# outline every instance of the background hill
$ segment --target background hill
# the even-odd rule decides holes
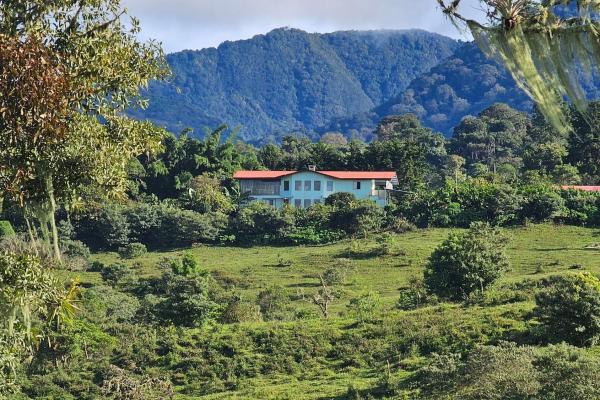
[[[131,112],[135,117],[151,120],[175,133],[192,126],[200,136],[204,127],[215,127],[224,123],[232,127],[240,126],[239,137],[248,142],[259,144],[280,140],[286,134],[298,132],[316,138],[328,131],[339,131],[350,137],[355,135],[369,141],[377,124],[388,115],[415,113],[425,125],[448,136],[464,116],[478,114],[495,103],[505,103],[521,111],[530,111],[533,103],[516,85],[504,67],[483,55],[474,43],[463,43],[426,31],[352,31],[327,34],[310,34],[300,30],[285,28],[244,41],[226,42],[217,48],[175,53],[167,57],[174,73],[169,83],[152,83],[147,94],[150,99],[150,108]],[[598,77],[586,80],[583,76],[585,88],[591,99],[600,97]]]
[[[144,111],[131,111],[134,116],[151,120],[176,133],[187,127],[198,128],[226,123],[232,126],[243,125],[239,137],[252,142],[264,142],[293,131],[310,132],[327,125],[333,120],[364,113],[400,95],[414,79],[454,53],[459,43],[443,36],[422,31],[400,31],[338,32],[330,34],[311,34],[295,29],[277,29],[265,35],[260,35],[248,40],[224,43],[217,48],[176,53],[167,56],[174,75],[169,83],[153,83],[149,89],[150,108]]]

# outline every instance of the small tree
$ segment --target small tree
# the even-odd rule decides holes
[[[455,300],[465,299],[472,293],[478,291],[483,292],[485,288],[495,282],[510,265],[504,251],[507,244],[507,240],[498,229],[483,223],[474,223],[468,232],[462,234],[452,233],[431,255],[424,274],[425,284],[429,291],[443,298]]]
[[[335,296],[331,287],[327,285],[323,277],[321,275],[320,279],[321,283],[321,288],[318,292],[313,295],[313,303],[318,306],[321,312],[325,318],[329,318],[330,308],[331,305],[335,299]]]
[[[575,275],[563,276],[557,276],[550,278],[551,287],[538,293],[536,297],[536,307],[535,312],[543,327],[553,341],[565,341],[578,346],[596,345],[600,340],[600,280],[588,272]]]
[[[284,287],[279,286],[274,286],[260,292],[257,299],[257,304],[260,308],[260,312],[265,320],[286,320],[290,307],[290,299]]]
[[[375,314],[382,304],[381,295],[377,292],[369,292],[357,297],[352,299],[349,304],[348,307],[351,315],[356,318],[359,322],[364,323],[372,319]]]

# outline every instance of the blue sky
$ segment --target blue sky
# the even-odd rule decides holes
[[[313,32],[330,32],[338,30],[397,29],[420,28],[458,38],[468,39],[459,33],[441,14],[435,0],[122,0],[125,6],[129,8],[130,13],[142,20],[143,38],[153,38],[162,42],[167,52],[217,46],[224,41],[246,39],[258,34],[267,32],[275,28],[287,26]],[[474,16],[479,13],[478,0],[463,0],[463,14]]]

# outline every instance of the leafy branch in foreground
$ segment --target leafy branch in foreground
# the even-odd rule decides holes
[[[481,50],[489,57],[501,60],[518,84],[537,104],[540,110],[551,124],[560,131],[565,132],[571,130],[562,105],[563,98],[568,98],[584,115],[587,108],[587,101],[582,84],[582,77],[589,78],[600,63],[600,25],[594,17],[594,13],[600,10],[600,2],[593,0],[479,0],[486,15],[486,21],[477,21],[466,18],[460,13],[461,0],[456,0],[449,4],[442,0],[438,0],[441,9],[458,26],[463,25],[469,29]],[[576,15],[570,18],[561,16],[567,11]]]

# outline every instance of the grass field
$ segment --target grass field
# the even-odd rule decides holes
[[[286,287],[296,309],[314,310],[315,318],[301,321],[248,323],[224,326],[214,336],[215,342],[223,338],[252,336],[275,327],[293,332],[297,331],[309,336],[322,334],[324,329],[330,329],[334,335],[360,335],[360,329],[345,315],[350,299],[368,291],[375,291],[381,294],[384,306],[379,322],[382,327],[415,324],[415,330],[426,331],[429,323],[453,340],[476,341],[486,337],[486,325],[493,331],[527,331],[527,315],[533,306],[532,301],[491,306],[448,305],[407,312],[399,311],[394,307],[399,297],[399,290],[414,276],[421,276],[429,255],[452,231],[444,228],[418,231],[396,236],[391,254],[384,256],[371,256],[372,250],[377,248],[377,237],[345,241],[327,246],[303,247],[254,247],[250,248],[206,246],[166,253],[150,253],[136,260],[121,260],[116,253],[95,254],[93,259],[106,263],[122,262],[134,266],[140,276],[154,276],[162,273],[157,264],[165,257],[181,256],[185,251],[192,251],[203,267],[212,272],[219,281],[235,288],[247,300],[254,301],[261,290],[276,285]],[[600,241],[600,230],[550,225],[532,225],[504,230],[511,240],[507,251],[511,261],[511,268],[497,285],[508,284],[583,269],[600,274],[600,250],[590,249]],[[219,391],[203,397],[182,390],[177,398],[183,400],[200,398],[213,399],[277,399],[320,400],[342,398],[350,386],[362,389],[373,389],[384,374],[386,366],[359,368],[343,366],[336,360],[323,357],[314,365],[309,365],[297,373],[286,375],[262,375],[237,382],[235,388]],[[351,246],[354,250],[352,257],[352,271],[346,285],[337,289],[337,297],[332,308],[333,317],[328,320],[318,318],[317,309],[308,299],[319,289],[318,275],[329,266],[348,256],[348,250]],[[83,284],[99,283],[101,279],[97,273],[85,272],[80,274]],[[393,367],[395,376],[410,375],[410,369],[394,362]],[[598,347],[591,352],[600,352]]]
[[[201,246],[191,250],[205,268],[214,273],[220,280],[236,286],[245,296],[254,297],[261,290],[273,285],[282,285],[297,295],[309,294],[319,286],[318,274],[341,258],[346,258],[351,241],[344,241],[333,245],[313,247],[221,247]],[[534,225],[527,227],[506,229],[505,233],[510,237],[508,252],[511,262],[511,269],[500,282],[515,282],[528,278],[536,278],[568,271],[574,265],[580,265],[588,270],[600,275],[600,251],[585,248],[600,242],[600,231],[586,228],[548,225]],[[352,263],[354,267],[347,284],[342,289],[343,296],[336,302],[335,311],[341,311],[348,299],[366,291],[378,291],[388,304],[394,303],[398,296],[398,289],[407,283],[410,277],[420,275],[433,249],[443,241],[451,231],[446,229],[431,229],[418,231],[396,236],[393,253],[382,257],[370,257],[369,252],[377,246],[374,239],[356,239],[358,247],[365,255],[355,254]],[[162,258],[183,254],[183,250],[179,252],[153,253],[133,261],[123,261],[114,253],[96,255],[95,259],[105,263],[122,262],[135,265],[143,277],[160,273],[156,266]],[[83,277],[84,281],[97,281],[100,277],[90,272]]]

